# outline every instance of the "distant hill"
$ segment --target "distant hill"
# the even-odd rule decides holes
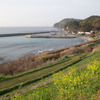
[[[83,20],[78,19],[70,18],[65,19],[55,24],[54,25],[55,28],[66,28],[67,27],[71,30],[76,29],[74,30],[83,31],[92,31],[90,30],[95,31],[100,31],[100,16],[91,16]]]
[[[79,22],[81,20],[79,19],[69,18],[65,18],[67,19],[64,19],[59,22],[55,24],[54,25],[55,28],[64,28],[66,24],[70,22],[71,21],[75,21]]]

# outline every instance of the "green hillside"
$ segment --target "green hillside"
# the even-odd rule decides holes
[[[71,29],[71,30],[75,30],[73,29],[78,30],[79,26],[79,22],[74,20],[75,21],[71,21],[65,25],[65,29],[67,27]]]
[[[100,16],[92,16],[88,18],[87,18],[79,23],[79,29],[82,31],[91,31],[91,30],[95,31],[95,30],[99,31],[100,29]]]
[[[90,17],[85,19],[79,22],[75,21],[71,21],[65,25],[65,29],[66,27],[70,27],[68,28],[73,30],[74,29],[80,31],[86,31],[84,32],[88,31],[86,32],[91,31],[100,31],[100,16],[92,16]]]
[[[81,61],[75,64],[68,68],[63,71],[53,75],[54,83],[51,83],[47,85],[25,93],[26,94],[21,95],[20,93],[18,94],[16,94],[15,98],[12,97],[13,100],[45,100],[77,100],[99,100],[100,98],[99,94],[100,92],[100,61],[99,63],[100,57],[100,51],[87,56],[86,58]]]

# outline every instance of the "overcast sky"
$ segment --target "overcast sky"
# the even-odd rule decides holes
[[[0,26],[51,26],[55,23],[65,18],[76,18],[83,19],[92,15],[99,15],[100,17],[100,0],[0,0]]]

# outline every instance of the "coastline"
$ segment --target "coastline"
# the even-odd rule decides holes
[[[8,75],[18,74],[19,73],[31,70],[32,69],[39,68],[43,66],[56,61],[60,58],[66,56],[66,57],[69,56],[81,53],[85,53],[92,52],[89,48],[89,45],[96,42],[97,41],[99,41],[100,43],[100,39],[96,40],[95,40],[82,43],[78,45],[68,47],[60,49],[57,49],[49,52],[49,51],[44,52],[38,55],[30,54],[28,55],[27,53],[27,56],[24,56],[20,58],[13,61],[6,62],[2,64],[0,64],[0,66],[1,74]],[[11,67],[12,66],[14,67]],[[11,71],[8,71],[9,70]]]
[[[92,41],[94,41],[94,39],[89,37],[83,36],[74,36],[74,39],[75,38],[79,38],[83,40],[85,42],[78,44],[81,45],[85,43]],[[62,48],[58,48],[54,50],[50,51],[49,50],[47,51],[44,50],[44,51],[40,53],[41,54],[46,53],[44,52],[49,52],[47,53],[52,52],[53,52],[61,50],[61,51],[67,48],[75,47],[79,45],[73,45],[75,46],[71,46]],[[0,64],[5,63],[6,61],[4,59],[2,59],[1,61],[0,59]],[[16,60],[24,57],[24,55],[23,56],[16,59]],[[69,39],[71,37],[72,39],[73,36],[69,36]],[[27,55],[31,53],[26,53],[28,54],[24,54],[26,55]],[[10,62],[10,59],[9,61],[6,62],[8,62]],[[15,61],[14,59],[13,61]],[[34,56],[34,53],[33,54]],[[36,56],[37,56],[37,55],[36,54]],[[11,60],[11,61],[12,61],[13,60]],[[39,55],[39,54],[38,54],[38,55]]]
[[[77,37],[84,40],[86,42],[92,41],[96,40],[90,37],[84,36],[80,36],[82,37]]]

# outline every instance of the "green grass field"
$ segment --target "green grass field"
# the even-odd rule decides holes
[[[57,100],[55,99],[62,100],[97,100],[94,98],[98,98],[99,97],[98,94],[100,93],[99,89],[100,89],[100,66],[99,59],[100,61],[100,50],[99,52],[89,53],[83,53],[67,57],[66,56],[53,63],[51,63],[45,66],[26,72],[13,76],[6,77],[2,76],[0,78],[1,79],[0,86],[0,95],[4,95],[4,98],[6,98],[6,96],[3,94],[9,93],[9,98],[7,97],[7,99],[12,100],[10,99],[19,100]],[[27,90],[28,88],[24,86],[30,86],[30,88],[33,87],[31,84],[35,83],[41,80],[42,81],[44,81],[45,78],[49,78],[50,76],[50,79],[53,79],[53,83],[49,83],[48,85],[42,87],[38,87],[37,89],[29,91]],[[20,92],[24,87],[24,91],[26,91],[24,94]],[[15,91],[13,95],[13,90],[18,90],[17,92]],[[0,97],[0,98],[3,98],[3,96]],[[88,65],[88,70],[87,68]],[[92,61],[92,65],[91,63]],[[2,100],[4,99],[0,99]],[[95,70],[96,69],[98,70]],[[85,82],[87,83],[84,83]]]

